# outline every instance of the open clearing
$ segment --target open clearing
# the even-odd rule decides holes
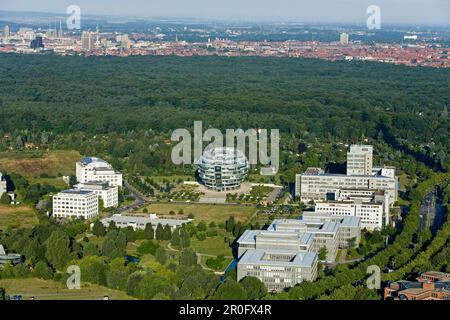
[[[8,227],[15,228],[21,227],[26,228],[30,228],[37,224],[38,220],[34,211],[30,207],[23,205],[18,206],[0,205],[0,230],[4,230]]]
[[[212,222],[219,223],[224,223],[230,216],[234,216],[236,221],[246,222],[256,210],[256,208],[249,206],[227,205],[214,205],[192,204],[162,203],[154,203],[147,206],[148,211],[160,215],[169,215],[170,211],[178,213],[181,208],[186,216],[191,213],[194,215],[195,222],[197,223],[203,220],[208,223]]]
[[[75,174],[75,163],[81,159],[81,155],[77,151],[71,150],[59,150],[55,151],[37,151],[15,152],[4,152],[0,153],[0,171],[12,172],[20,174],[28,178],[37,177],[43,174],[53,177],[60,175],[70,175]]]
[[[0,287],[4,288],[10,296],[17,295],[22,295],[23,299],[29,299],[33,297],[37,300],[102,300],[106,294],[111,300],[129,300],[134,298],[128,296],[123,292],[92,284],[84,283],[81,289],[77,290],[70,290],[61,283],[50,280],[46,280],[35,278],[26,278],[22,279],[0,279]]]

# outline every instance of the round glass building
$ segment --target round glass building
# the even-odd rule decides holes
[[[211,190],[222,191],[226,191],[239,188],[242,182],[244,181],[249,169],[249,165],[247,159],[243,153],[236,149],[232,148],[214,148],[205,150],[199,164],[198,169],[199,176],[204,185]]]

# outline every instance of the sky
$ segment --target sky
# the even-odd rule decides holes
[[[365,23],[368,17],[366,10],[369,5],[378,5],[381,10],[381,18],[383,23],[396,24],[450,24],[450,0],[0,0],[0,10],[15,11],[25,11],[59,13],[65,13],[67,6],[74,4],[80,6],[82,14],[91,14],[119,16],[161,17],[180,18],[196,18],[230,20],[266,21],[325,22],[336,22]]]

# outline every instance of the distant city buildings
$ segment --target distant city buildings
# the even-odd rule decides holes
[[[343,45],[348,45],[349,43],[349,34],[347,33],[341,33],[340,36],[340,44]]]
[[[93,32],[88,32],[86,31],[82,33],[81,40],[81,49],[85,51],[91,51],[95,49],[95,45],[97,36],[97,34]]]
[[[267,230],[246,230],[238,240],[238,257],[237,276],[239,280],[249,276],[254,276],[260,279],[270,291],[279,291],[305,281],[312,281],[316,279],[320,252],[324,247],[326,255],[325,261],[334,262],[339,248],[347,248],[350,243],[359,244],[361,231],[360,218],[356,217],[348,217],[338,218],[331,216],[320,215],[322,216],[305,217],[301,220],[287,219],[275,219]]]
[[[387,300],[450,300],[450,274],[441,272],[429,271],[421,274],[417,279],[417,281],[407,281],[403,280],[391,283],[390,282],[384,290],[384,299]]]
[[[32,40],[30,44],[30,48],[35,49],[39,49],[44,48],[43,40],[42,36],[36,36],[35,39]]]
[[[75,189],[71,189],[60,192],[53,196],[53,216],[56,218],[79,218],[90,219],[98,215],[99,211],[99,198],[97,194],[92,191],[88,191]]]
[[[5,25],[3,28],[2,33],[3,37],[7,38],[8,37],[10,36],[10,29],[8,25]]]
[[[81,183],[100,182],[107,182],[111,186],[115,186],[122,187],[123,180],[120,172],[115,171],[111,165],[104,160],[96,157],[85,157],[80,161],[76,163],[76,173],[77,181]]]
[[[320,168],[309,168],[302,174],[296,174],[295,194],[302,202],[315,204],[315,212],[340,216],[359,216],[362,220],[362,227],[370,230],[379,229],[390,223],[390,209],[397,199],[398,180],[395,174],[395,168],[389,167],[373,168],[372,164],[373,158],[373,146],[352,145],[347,155],[347,174],[341,174],[326,173]]]

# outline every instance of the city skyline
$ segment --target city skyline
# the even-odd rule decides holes
[[[392,1],[382,0],[375,2],[371,0],[344,0],[340,1],[324,0],[314,3],[306,1],[281,0],[276,2],[268,0],[259,1],[249,0],[242,2],[235,0],[224,2],[200,0],[191,0],[188,6],[184,1],[176,0],[163,1],[159,0],[146,1],[138,0],[131,0],[126,3],[116,0],[107,2],[103,1],[91,2],[84,0],[79,0],[75,3],[65,0],[60,1],[50,0],[45,0],[38,3],[29,3],[32,1],[20,0],[13,3],[6,3],[0,4],[0,10],[10,11],[51,13],[64,14],[67,7],[73,4],[79,5],[83,14],[113,16],[150,18],[154,17],[191,18],[216,20],[271,21],[331,23],[365,23],[368,17],[366,11],[367,7],[374,4],[380,6],[382,22],[388,24],[448,24],[450,20],[450,2],[443,0],[433,0],[429,1],[421,0],[396,0]]]

